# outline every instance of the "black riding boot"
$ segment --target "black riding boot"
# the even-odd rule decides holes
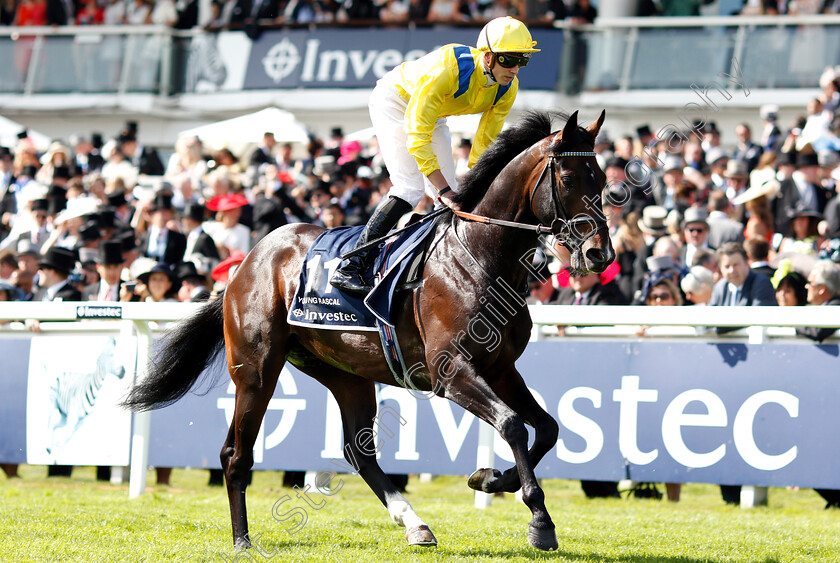
[[[402,199],[391,196],[385,203],[378,207],[367,223],[356,244],[355,248],[362,246],[368,242],[386,235],[398,221],[400,217],[412,209],[412,205]],[[344,265],[335,272],[330,281],[332,285],[349,293],[364,295],[370,291],[371,287],[362,277],[369,264],[370,259],[375,256],[373,247],[349,258]]]

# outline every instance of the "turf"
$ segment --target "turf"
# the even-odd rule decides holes
[[[548,507],[555,521],[560,548],[552,553],[539,552],[527,545],[528,510],[511,495],[496,499],[488,510],[476,510],[464,478],[440,477],[427,484],[411,478],[407,498],[436,534],[438,548],[411,548],[405,544],[402,529],[391,523],[383,507],[358,477],[342,476],[342,489],[330,498],[312,494],[312,501],[325,503],[317,511],[282,485],[282,473],[256,472],[248,495],[250,531],[262,550],[238,554],[233,550],[226,495],[222,488],[208,488],[206,470],[174,470],[170,488],[156,486],[137,500],[128,500],[127,485],[113,486],[96,482],[93,468],[76,468],[72,478],[46,478],[45,467],[21,467],[22,479],[0,479],[0,561],[74,561],[189,562],[208,561],[345,562],[464,561],[468,562],[553,560],[557,561],[694,563],[699,562],[815,562],[840,561],[840,510],[824,510],[822,500],[811,490],[771,489],[769,506],[750,510],[724,505],[716,486],[684,485],[681,503],[631,498],[586,500],[577,482],[557,480],[544,481]],[[277,520],[272,514],[273,505],[278,516],[297,508],[306,509],[308,520],[296,534],[285,531],[301,519]],[[290,499],[277,505],[286,494]]]

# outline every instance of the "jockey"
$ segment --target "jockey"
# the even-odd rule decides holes
[[[538,51],[526,26],[510,16],[493,19],[479,33],[476,49],[451,43],[414,61],[406,62],[387,73],[377,82],[369,101],[369,111],[384,161],[393,183],[386,200],[375,211],[362,232],[356,247],[386,235],[402,216],[417,205],[426,191],[449,204],[446,192],[457,189],[451,141],[445,116],[483,113],[473,140],[469,161],[470,168],[500,132],[517,94],[519,69],[527,65],[531,54]],[[354,294],[366,294],[371,288],[362,276],[374,254],[369,250],[350,258],[331,278],[332,285]]]

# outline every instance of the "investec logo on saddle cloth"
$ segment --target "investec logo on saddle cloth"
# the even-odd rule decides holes
[[[308,251],[300,277],[299,286],[287,319],[290,324],[302,326],[316,326],[320,328],[342,330],[347,329],[377,331],[375,318],[363,303],[363,299],[340,291],[330,284],[329,280],[341,263],[340,255],[353,249],[362,227],[340,227],[325,232],[319,237]]]
[[[287,318],[288,324],[329,329],[378,330],[377,322],[393,326],[391,311],[395,293],[414,256],[423,249],[423,243],[434,231],[437,219],[417,223],[401,234],[390,238],[383,253],[375,261],[373,268],[378,274],[380,280],[371,292],[363,298],[343,293],[328,282],[341,263],[341,255],[353,249],[363,227],[340,227],[326,231],[316,239],[306,255],[299,282],[299,286]]]

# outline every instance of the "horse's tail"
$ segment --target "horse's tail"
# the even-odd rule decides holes
[[[212,364],[216,357],[223,349],[223,295],[220,295],[201,308],[192,316],[180,322],[166,334],[149,362],[147,377],[132,389],[122,406],[137,411],[149,410],[170,405],[185,395],[194,385],[203,371]]]

